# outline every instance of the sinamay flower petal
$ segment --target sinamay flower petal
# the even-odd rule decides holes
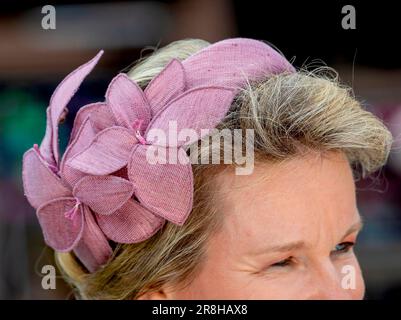
[[[78,89],[80,85],[85,78],[91,71],[97,63],[104,52],[100,51],[93,59],[78,68],[68,75],[58,86],[55,90],[50,100],[50,103],[47,112],[47,124],[45,136],[40,146],[40,151],[48,163],[55,165],[58,164],[59,159],[58,142],[58,126],[60,119],[63,114],[68,103]]]
[[[108,261],[112,254],[112,250],[105,235],[102,231],[98,225],[94,216],[90,209],[83,205],[84,220],[85,226],[80,240],[73,249],[75,254],[82,262],[89,271],[90,272],[94,272],[100,266],[104,264]]]
[[[151,112],[149,105],[141,88],[124,74],[119,74],[114,78],[110,84],[106,94],[106,101],[114,116],[118,125],[130,129],[135,120],[139,119],[143,120],[143,126],[142,130],[146,127],[150,120]]]
[[[86,119],[82,124],[74,140],[70,143],[65,152],[62,159],[60,166],[60,174],[63,179],[72,187],[82,178],[85,176],[85,173],[74,168],[70,166],[66,165],[67,160],[71,159],[75,155],[81,151],[88,147],[93,140],[95,136],[95,130],[92,125],[91,116],[93,115],[88,115]]]
[[[44,203],[53,199],[70,195],[71,191],[65,186],[57,175],[51,171],[45,162],[41,157],[37,151],[32,148],[25,153],[23,159],[23,173],[22,175],[25,195],[30,203],[35,208],[37,208]]]
[[[184,223],[192,207],[193,178],[191,165],[188,158],[186,164],[179,163],[178,149],[166,148],[166,163],[162,164],[157,163],[151,164],[147,159],[147,151],[154,146],[150,146],[136,145],[132,152],[128,169],[128,174],[130,179],[134,185],[135,193],[141,204],[157,215],[179,225]],[[174,153],[174,160],[169,156],[171,151]],[[178,163],[170,163],[174,161]]]
[[[87,176],[78,181],[78,182],[75,186],[73,192],[74,197],[78,198],[82,202],[89,206],[94,212],[104,215],[110,215],[126,203],[131,197],[133,193],[133,185],[129,180],[114,176]]]
[[[181,62],[177,59],[173,59],[157,76],[152,79],[145,89],[144,92],[146,96],[152,110],[152,116],[156,115],[166,104],[177,96],[184,92],[185,88],[185,77],[184,68]]]
[[[162,218],[155,215],[136,201],[132,199],[127,202],[121,208],[111,215],[97,215],[97,220],[101,229],[106,235],[110,239],[118,243],[136,243],[147,239],[156,233],[165,223],[165,219]]]
[[[77,215],[72,219],[67,219],[65,213],[73,209],[77,204],[75,199],[71,197],[64,197],[55,199],[48,202],[38,208],[37,213],[38,219],[44,234],[45,242],[54,249],[61,252],[67,252],[73,249],[81,238],[84,226],[84,218],[81,204],[78,208],[77,206]]]
[[[86,105],[84,107],[80,108],[76,115],[74,122],[73,128],[71,134],[69,144],[74,140],[82,125],[86,118],[90,116],[92,120],[92,126],[95,133],[97,133],[109,127],[117,125],[117,124],[108,105],[103,102],[99,102]]]
[[[189,140],[185,144],[190,144],[201,138],[202,138],[201,129],[210,129],[215,127],[221,120],[227,112],[235,95],[235,91],[231,88],[212,86],[214,87],[198,87],[190,90],[177,97],[163,108],[152,120],[145,135],[147,138],[147,133],[152,129],[158,129],[164,132],[169,132],[169,126],[172,122],[175,126],[176,133],[188,128],[194,130],[197,134],[197,138],[195,141]],[[167,145],[171,147],[182,145],[177,141],[167,141]]]
[[[98,133],[88,147],[77,154],[67,161],[67,165],[88,174],[97,175],[105,175],[110,174],[118,170],[127,165],[129,155],[133,147],[137,142],[137,140],[133,134],[126,128],[116,126],[108,128]]]

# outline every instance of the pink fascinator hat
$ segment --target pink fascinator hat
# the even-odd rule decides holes
[[[198,137],[202,138],[201,129],[213,129],[225,117],[238,90],[245,87],[249,81],[256,81],[278,73],[295,71],[288,61],[264,42],[242,38],[236,38],[217,42],[182,61],[173,59],[143,90],[125,74],[118,74],[110,83],[105,95],[105,101],[93,103],[82,107],[76,116],[67,149],[61,157],[58,147],[58,124],[65,117],[67,105],[85,78],[93,69],[103,54],[102,50],[91,60],[70,73],[55,89],[47,109],[47,125],[45,135],[39,146],[35,145],[23,155],[23,182],[25,194],[30,204],[34,207],[47,244],[56,251],[65,252],[73,251],[89,271],[93,272],[108,261],[112,253],[111,243],[135,243],[146,240],[160,230],[166,221],[179,225],[183,225],[192,209],[193,195],[193,175],[189,158],[186,164],[150,164],[145,156],[149,148],[158,144],[149,133],[152,128],[168,131],[169,121],[175,121],[178,130],[189,128],[199,133]],[[161,146],[176,154],[195,141],[176,142],[166,140]]]

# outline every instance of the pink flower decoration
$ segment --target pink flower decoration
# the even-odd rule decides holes
[[[58,123],[62,113],[71,98],[83,80],[100,58],[102,51],[93,59],[66,77],[56,90],[47,109],[48,121],[45,136],[40,147],[36,145],[25,153],[23,159],[23,179],[25,195],[30,203],[37,211],[37,216],[44,234],[45,242],[54,249],[61,252],[74,250],[78,256],[83,255],[87,266],[89,270],[94,270],[108,259],[112,252],[104,233],[100,230],[93,213],[100,217],[115,215],[115,217],[107,219],[106,230],[113,230],[114,234],[126,232],[126,222],[131,221],[136,224],[135,233],[130,233],[130,237],[122,239],[129,242],[142,240],[159,229],[164,223],[163,219],[155,216],[151,219],[152,213],[140,206],[132,197],[134,185],[128,180],[114,175],[102,176],[91,176],[72,170],[64,164],[66,159],[89,145],[95,136],[95,132],[90,115],[85,119],[75,137],[69,145],[60,164],[58,154],[58,143],[54,143],[53,137],[57,137]],[[127,208],[136,209],[128,212]],[[135,214],[135,218],[129,216]],[[109,239],[119,238],[115,236]]]
[[[123,73],[118,75],[111,81],[105,96],[107,100],[84,106],[77,114],[68,146],[61,160],[58,151],[58,124],[65,114],[67,104],[78,89],[81,83],[94,67],[102,55],[102,51],[90,61],[77,69],[65,78],[56,89],[47,108],[47,124],[45,136],[40,146],[35,146],[26,152],[23,159],[23,178],[25,194],[36,211],[47,244],[58,251],[73,251],[91,272],[108,260],[112,252],[108,239],[120,243],[132,243],[142,241],[154,235],[167,220],[179,225],[185,222],[193,206],[193,179],[192,166],[183,148],[194,141],[168,141],[159,145],[171,152],[186,156],[186,164],[150,164],[146,158],[149,148],[160,143],[151,139],[150,129],[162,129],[168,137],[169,122],[174,121],[178,131],[185,129],[195,130],[198,134],[197,139],[202,138],[201,129],[212,129],[224,118],[236,93],[250,81],[255,81],[276,73],[294,70],[287,60],[263,42],[240,38],[225,40],[209,46],[182,62],[174,59],[143,90]]]
[[[213,86],[198,87],[184,92],[185,86],[184,68],[179,60],[172,60],[167,66],[148,86],[144,92],[131,80],[125,74],[120,74],[113,79],[106,93],[106,104],[114,118],[115,125],[104,129],[98,132],[90,144],[80,152],[69,158],[66,165],[85,174],[100,176],[110,175],[128,165],[128,176],[134,187],[136,196],[141,204],[156,215],[179,225],[183,224],[192,208],[192,192],[193,188],[192,169],[189,159],[186,164],[149,164],[146,158],[146,151],[152,143],[146,134],[153,128],[161,129],[167,134],[169,120],[176,121],[179,130],[185,128],[192,128],[200,133],[200,129],[207,128],[213,128],[224,116],[235,94],[232,88]],[[174,85],[170,85],[168,90],[157,91],[168,94],[168,98],[150,94],[174,77]],[[156,106],[160,102],[166,105],[162,107],[156,107],[157,113],[152,117],[153,111],[151,105]],[[181,148],[184,143],[179,145],[168,143],[165,147]],[[104,222],[105,217],[99,217],[99,221]],[[204,112],[195,112],[202,109]]]

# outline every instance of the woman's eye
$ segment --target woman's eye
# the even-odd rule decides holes
[[[334,250],[334,253],[345,253],[349,251],[355,244],[356,243],[350,242],[345,242],[337,244]]]
[[[291,257],[284,259],[275,263],[270,266],[272,267],[283,267],[288,266],[291,262]]]

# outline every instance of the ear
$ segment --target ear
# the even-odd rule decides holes
[[[146,291],[141,295],[136,299],[138,300],[174,300],[178,299],[175,294],[174,290],[171,288],[164,287],[158,290],[152,290],[150,289]]]
[[[147,292],[141,295],[141,296],[136,299],[138,300],[167,300],[166,295],[163,291],[158,291],[156,292]]]

